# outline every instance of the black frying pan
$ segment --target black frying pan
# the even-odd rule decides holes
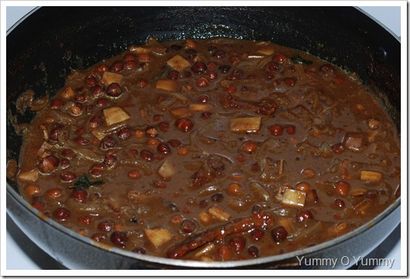
[[[304,50],[358,74],[365,83],[377,90],[377,95],[400,130],[400,43],[396,38],[357,9],[347,7],[160,7],[52,8],[40,8],[14,28],[7,36],[7,112],[15,116],[15,102],[20,93],[32,88],[38,95],[52,94],[64,85],[65,76],[73,69],[85,68],[101,60],[118,54],[132,44],[142,43],[150,35],[162,40],[193,38],[228,37],[271,41],[290,47]],[[296,257],[349,257],[365,255],[381,243],[400,222],[400,199],[369,223],[339,238],[302,250],[286,254],[245,261],[208,263],[175,260],[139,255],[115,248],[97,247],[87,238],[82,237],[51,220],[44,220],[19,196],[15,182],[8,180],[7,191],[7,205],[8,213],[24,232],[39,246],[64,265],[70,268],[112,269],[196,267],[213,268],[282,268],[286,267],[303,268],[328,268],[332,266],[300,266]],[[7,160],[18,158],[22,140],[7,121]],[[18,122],[30,122],[34,115],[27,113],[18,117]],[[336,268],[350,267],[339,262]]]

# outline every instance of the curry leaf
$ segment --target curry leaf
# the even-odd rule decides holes
[[[82,175],[76,180],[74,184],[75,188],[89,188],[90,186],[94,186],[103,184],[104,182],[101,180],[99,180],[91,181],[88,176],[84,174],[85,175]]]

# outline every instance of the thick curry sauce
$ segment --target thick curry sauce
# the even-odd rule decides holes
[[[238,260],[285,253],[317,244],[344,234],[362,225],[380,213],[399,196],[400,174],[400,157],[399,138],[392,121],[374,97],[374,93],[353,75],[306,53],[266,42],[220,39],[197,41],[158,42],[151,38],[146,45],[130,47],[127,52],[83,70],[75,71],[67,77],[65,87],[41,107],[25,134],[17,177],[21,193],[35,208],[66,226],[96,241],[140,253],[164,257],[209,261]],[[33,106],[33,100],[23,96],[18,103],[19,107]]]

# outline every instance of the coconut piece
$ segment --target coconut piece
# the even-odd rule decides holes
[[[39,173],[37,169],[33,169],[29,171],[23,171],[18,174],[18,178],[23,181],[34,182],[38,180]]]
[[[362,170],[360,173],[360,178],[362,181],[371,182],[376,182],[374,183],[380,182],[382,178],[382,174],[380,172],[367,170]]]
[[[176,169],[174,165],[171,161],[170,159],[166,159],[159,169],[158,172],[159,175],[164,178],[169,178],[173,176],[176,172]]]
[[[177,54],[167,61],[167,63],[170,67],[179,72],[180,72],[187,68],[191,66],[191,64],[186,59],[181,56]]]
[[[99,130],[92,130],[91,132],[98,140],[102,140],[106,135],[107,134],[103,131]]]
[[[160,228],[156,228],[158,229],[145,229],[145,233],[149,241],[157,248],[161,246],[172,239],[172,234],[166,229]]]
[[[287,205],[294,206],[303,207],[305,204],[306,197],[306,193],[305,192],[291,189],[286,189],[283,195],[282,202],[282,203]]]
[[[119,84],[121,83],[123,79],[123,75],[117,73],[109,72],[104,72],[102,79],[102,82],[107,86],[113,83],[117,83]]]
[[[121,122],[128,120],[130,117],[128,113],[121,108],[119,107],[109,107],[111,108],[104,109],[103,112],[107,126],[110,126],[115,124]]]
[[[255,133],[259,131],[261,124],[261,117],[243,117],[239,118],[234,118],[230,120],[230,129],[232,132],[245,133]]]

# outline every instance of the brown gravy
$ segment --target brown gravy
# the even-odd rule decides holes
[[[150,255],[206,261],[238,260],[280,254],[314,245],[344,234],[364,224],[381,212],[397,198],[400,182],[400,155],[399,138],[392,121],[374,97],[372,91],[361,83],[355,76],[304,52],[265,42],[219,39],[199,41],[158,42],[150,39],[146,45],[130,47],[129,51],[84,70],[74,72],[67,78],[65,87],[38,113],[25,136],[20,162],[18,180],[21,193],[34,207],[68,227],[99,242]]]

